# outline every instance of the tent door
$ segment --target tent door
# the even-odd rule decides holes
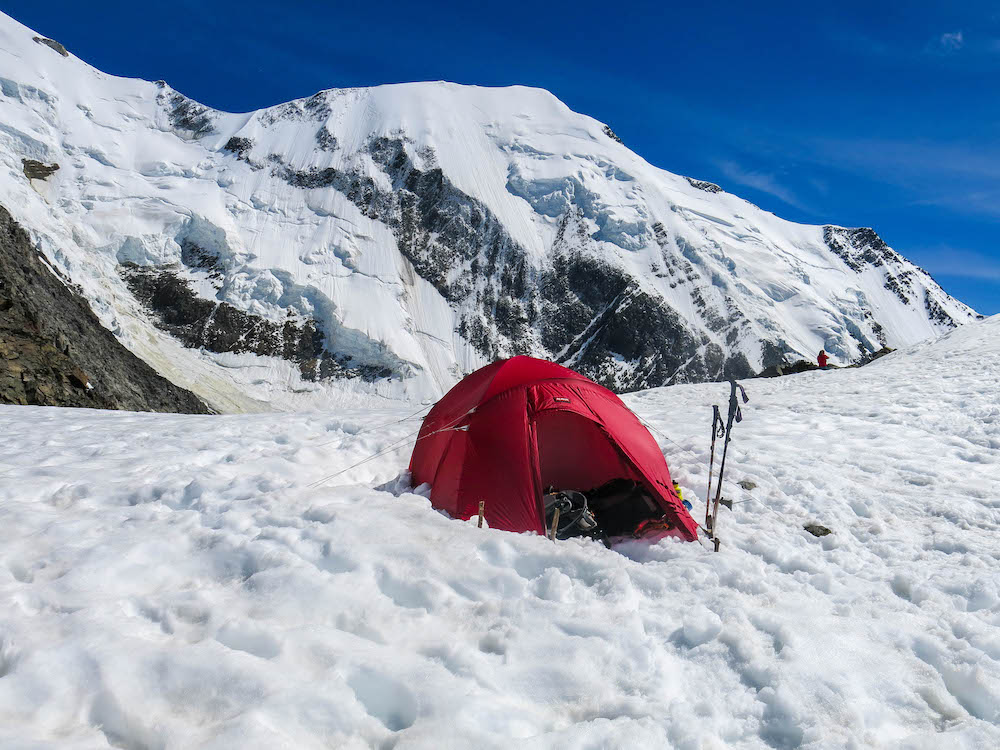
[[[597,422],[578,412],[555,408],[535,413],[529,422],[541,508],[541,494],[550,488],[581,491],[587,494],[591,507],[608,536],[628,535],[643,520],[662,517],[663,511],[651,498],[642,475]]]

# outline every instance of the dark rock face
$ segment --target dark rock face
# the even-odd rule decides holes
[[[931,320],[953,327],[958,326],[953,319],[933,297],[925,288],[923,298],[924,306]]]
[[[338,147],[338,143],[336,138],[324,125],[316,132],[316,138],[317,146],[322,150],[330,152],[336,151]]]
[[[851,229],[829,226],[824,226],[824,240],[826,245],[854,271],[861,272],[867,267],[881,268],[884,273],[884,286],[905,304],[913,304],[919,289],[914,283],[918,272],[930,276],[922,269],[904,269],[902,257],[888,246],[872,228],[857,228]],[[952,328],[957,327],[958,323],[944,309],[925,289],[922,302],[932,320]],[[880,343],[885,344],[884,336],[880,336]]]
[[[671,238],[661,223],[649,227],[608,228],[624,235],[616,240],[587,228],[587,219],[602,224],[583,185],[565,191],[565,200],[544,212],[561,223],[549,260],[540,269],[483,202],[459,190],[438,167],[434,152],[427,150],[414,157],[404,134],[372,137],[363,149],[389,180],[389,188],[365,173],[331,167],[295,169],[276,154],[254,153],[255,143],[247,137],[232,136],[222,148],[255,170],[268,169],[272,175],[302,190],[331,188],[343,194],[367,216],[391,228],[398,248],[419,276],[433,285],[457,312],[457,332],[488,360],[528,353],[560,361],[618,392],[678,382],[692,382],[750,376],[753,372],[744,355],[730,356],[707,336],[696,333],[666,301],[641,289],[637,280],[604,259],[601,239],[625,246],[632,233],[651,231],[663,249],[663,266],[655,271],[671,277],[671,286],[691,285],[692,299],[710,329],[733,344],[748,321],[729,299],[721,311],[704,300],[695,286],[699,276],[677,238]],[[218,351],[245,351],[295,359],[307,377],[346,376],[380,377],[404,374],[405,362],[393,367],[347,360],[337,353],[333,332],[306,333],[318,329],[315,320],[291,329],[248,316],[225,303],[197,299],[182,279],[165,272],[125,268],[122,274],[138,298],[157,315],[160,324],[189,346]],[[161,98],[175,126],[196,135],[211,128],[211,113],[165,87]],[[331,113],[326,93],[268,110],[260,116],[264,125],[286,119],[321,122]],[[182,244],[182,263],[224,281],[226,270]],[[318,149],[332,152],[340,146],[323,123],[315,135]],[[722,190],[714,184],[691,180],[695,186],[713,193]],[[212,329],[223,321],[234,329],[226,333]],[[766,363],[783,361],[782,351],[776,350]],[[178,306],[187,311],[177,323]],[[608,127],[605,136],[619,140]]]
[[[689,184],[696,188],[712,193],[717,193],[722,192],[722,188],[718,185],[707,181],[697,180],[689,177],[685,177]]]
[[[162,81],[156,81],[157,85],[163,90],[157,96],[157,101],[166,111],[171,124],[175,130],[191,138],[197,138],[214,132],[214,123],[211,110],[171,89]]]
[[[764,369],[754,377],[769,378],[778,377],[806,372],[820,369],[817,363],[801,359],[794,362],[772,365]]]
[[[35,42],[49,47],[64,57],[68,57],[69,54],[66,48],[60,43],[52,39],[36,36],[32,40]]]
[[[343,193],[369,217],[385,223],[393,230],[400,250],[417,272],[461,312],[457,331],[488,359],[531,353],[564,362],[615,391],[628,391],[675,382],[715,380],[752,375],[751,367],[742,354],[727,358],[719,346],[693,336],[682,318],[664,302],[640,290],[635,281],[601,259],[595,240],[587,233],[580,208],[571,205],[563,216],[553,255],[552,267],[540,271],[529,266],[527,254],[483,203],[457,189],[437,166],[418,170],[400,138],[378,137],[371,140],[366,149],[392,182],[392,192],[381,190],[372,178],[330,168],[302,171],[274,162],[271,170],[290,184],[305,189],[331,187]],[[720,330],[740,321],[720,321]],[[433,154],[425,154],[424,161],[433,164]]]
[[[121,409],[139,411],[207,413],[209,409],[191,393],[171,383],[130,352],[102,325],[85,300],[59,279],[39,256],[27,235],[4,208],[0,207],[0,403]]]
[[[721,380],[752,374],[752,368],[741,354],[727,359],[720,346],[692,334],[684,320],[661,299],[654,298],[640,289],[636,281],[620,270],[600,260],[596,253],[587,252],[591,242],[581,216],[578,212],[564,217],[555,242],[555,258],[552,270],[543,274],[540,283],[538,323],[541,329],[542,343],[550,352],[563,352],[560,359],[603,385],[617,391],[629,391],[672,383]]]
[[[320,378],[359,378],[369,381],[400,374],[385,366],[356,361],[349,355],[337,355],[328,349],[325,335],[314,320],[301,323],[291,320],[279,323],[246,313],[229,304],[198,297],[190,288],[189,283],[170,269],[123,264],[120,268],[121,274],[135,297],[156,316],[156,325],[181,341],[187,347],[204,349],[218,353],[250,353],[262,356],[280,357],[297,363],[304,378],[311,381]],[[186,263],[191,267],[213,269],[215,258],[205,250],[193,245],[181,248]]]
[[[36,179],[45,180],[60,168],[58,163],[54,163],[49,165],[39,161],[31,159],[22,158],[22,169],[25,176],[29,179]]]
[[[620,144],[624,143],[618,135],[606,124],[603,129],[604,134],[612,140]]]
[[[828,247],[854,271],[861,272],[868,266],[883,266],[890,262],[899,260],[899,256],[870,228],[847,229],[828,225],[824,227],[824,240]]]
[[[254,145],[250,138],[232,136],[223,147],[223,150],[233,153],[240,159],[245,161],[248,160],[248,155]]]
[[[321,121],[329,117],[332,111],[327,98],[330,93],[321,91],[304,100],[296,100],[262,111],[260,115],[260,121],[266,126],[282,120]]]
[[[888,347],[884,347],[874,352],[869,352],[863,356],[856,362],[848,366],[850,367],[858,367],[863,366],[872,362],[895,351],[895,349]]]

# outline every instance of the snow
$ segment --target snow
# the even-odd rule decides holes
[[[851,327],[874,340],[869,310],[885,330],[889,347],[908,345],[944,332],[922,306],[924,289],[960,323],[975,316],[905,260],[894,272],[912,274],[917,297],[906,305],[886,288],[883,269],[854,273],[824,245],[822,227],[789,223],[730,194],[700,191],[684,178],[656,168],[604,134],[604,124],[573,112],[547,91],[524,87],[489,88],[432,82],[322,92],[313,111],[307,99],[241,115],[208,110],[212,131],[197,134],[169,120],[170,87],[110,76],[32,40],[36,33],[0,13],[0,100],[4,121],[0,128],[0,200],[27,229],[55,266],[81,287],[104,324],[129,348],[174,382],[194,391],[222,412],[327,408],[364,390],[367,396],[418,401],[437,398],[462,375],[486,363],[481,354],[455,333],[460,314],[478,312],[474,299],[453,306],[405,260],[388,225],[370,218],[334,187],[302,190],[261,166],[274,156],[292,170],[335,168],[393,187],[365,148],[374,136],[402,139],[415,165],[438,165],[452,185],[486,205],[539,272],[550,267],[559,218],[569,207],[582,212],[590,237],[586,251],[634,276],[643,290],[677,310],[702,340],[743,353],[754,368],[761,366],[761,341],[781,342],[805,358],[825,347],[841,363],[861,354]],[[350,352],[380,364],[404,362],[412,376],[368,385],[303,382],[288,364],[250,355],[222,360],[182,347],[154,327],[118,275],[119,262],[180,266],[182,240],[191,238],[221,259],[225,282],[219,290],[202,283],[201,293],[273,321],[314,318]],[[23,157],[61,165],[47,181],[23,179]],[[734,319],[736,310],[746,319],[734,344],[716,323]],[[246,163],[224,148],[232,137],[252,139]],[[323,149],[316,139],[320,128],[337,142],[335,150]]]
[[[615,552],[589,541],[554,542],[449,520],[406,486],[407,437],[420,426],[415,407],[339,408],[326,413],[216,416],[154,415],[0,406],[6,448],[0,459],[0,745],[7,747],[575,748],[590,747],[761,748],[983,748],[1000,746],[1000,393],[1000,315],[865,367],[745,382],[750,398],[730,447],[725,492],[737,504],[719,513],[720,553],[701,543],[621,544]],[[632,394],[628,404],[666,436],[660,444],[698,517],[705,497],[711,403],[725,404],[727,385],[677,386]],[[817,539],[802,528],[821,523],[834,533]],[[383,450],[384,455],[321,481]]]

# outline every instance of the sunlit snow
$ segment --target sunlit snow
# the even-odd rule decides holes
[[[625,544],[613,552],[594,542],[560,542],[486,529],[442,516],[397,478],[408,460],[409,442],[316,488],[310,485],[402,440],[419,426],[412,406],[309,414],[201,417],[0,406],[5,449],[0,457],[0,745],[7,747],[581,748],[993,748],[1000,744],[1000,316],[958,330],[936,343],[894,353],[864,368],[746,381],[751,400],[733,434],[724,493],[737,503],[720,514],[721,552],[700,543]],[[704,512],[711,403],[726,403],[726,385],[696,385],[637,392],[626,402],[668,437],[660,445],[698,515]],[[802,529],[813,522],[834,532],[818,539]]]

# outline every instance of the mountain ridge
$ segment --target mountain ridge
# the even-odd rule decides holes
[[[897,347],[939,334],[977,316],[868,230],[788,223],[712,184],[660,170],[626,148],[606,124],[573,112],[548,91],[526,87],[470,87],[440,82],[329,90],[262,110],[235,115],[211,109],[161,83],[112,78],[31,39],[35,33],[7,20],[0,27],[12,63],[1,92],[15,115],[0,134],[0,160],[19,179],[2,198],[35,234],[43,251],[83,288],[101,319],[130,348],[174,382],[192,389],[220,410],[291,408],[345,398],[436,398],[463,374],[497,357],[526,353],[558,360],[621,392],[670,383],[746,376],[785,360],[809,357],[823,347],[844,363],[887,345]],[[39,163],[48,176],[28,178],[24,159]]]

